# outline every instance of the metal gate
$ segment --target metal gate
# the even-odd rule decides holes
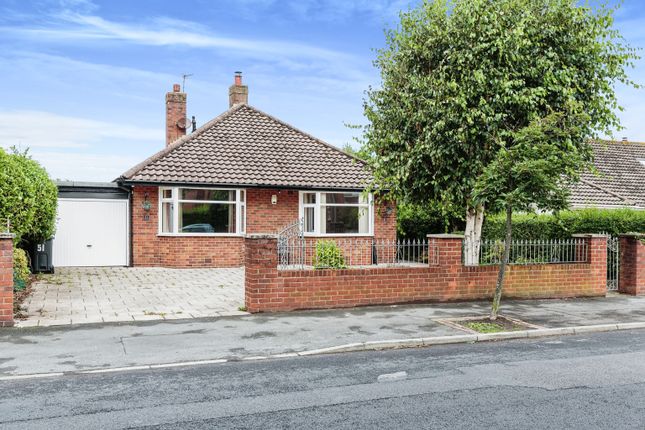
[[[607,291],[618,291],[619,285],[620,248],[620,242],[618,237],[610,236],[609,235],[607,243]]]
[[[303,265],[305,260],[304,220],[305,219],[301,218],[284,227],[283,229],[279,231],[277,238],[278,254],[278,264],[280,268],[287,268],[294,265]]]

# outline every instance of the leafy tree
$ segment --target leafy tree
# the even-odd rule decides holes
[[[459,230],[463,231],[464,223],[464,215],[461,209],[442,204],[435,201],[426,202],[423,204],[411,203],[399,199],[396,201],[397,211],[397,233],[401,238],[416,239],[424,239],[428,233],[437,233],[455,231]],[[365,142],[358,140],[360,145],[358,150],[348,144],[343,147],[343,151],[356,157],[363,160],[368,161],[374,158],[374,154],[370,152]]]
[[[16,243],[43,240],[52,236],[54,232],[57,201],[57,188],[43,167],[29,156],[27,151],[19,151],[13,147],[11,154],[0,148],[0,220],[3,229],[7,219],[11,225],[11,232],[16,234]]]
[[[396,197],[421,204],[436,200],[453,207],[465,207],[467,212],[466,238],[478,243],[484,207],[503,208],[509,213],[518,208],[558,209],[566,204],[566,181],[575,180],[578,172],[589,164],[592,154],[587,140],[620,126],[615,112],[619,108],[614,88],[616,82],[633,85],[625,70],[637,56],[613,27],[613,10],[604,6],[593,8],[573,0],[426,0],[418,7],[402,14],[399,28],[386,32],[386,47],[379,51],[375,64],[381,70],[382,86],[368,91],[363,110],[370,123],[363,131],[367,149],[376,155],[370,162],[375,176],[374,188],[387,189]],[[496,317],[506,264],[501,264],[492,317]],[[506,236],[510,245],[511,226],[508,222]]]
[[[568,184],[578,179],[581,171],[590,166],[591,154],[590,145],[583,144],[577,147],[572,144],[572,140],[581,132],[588,121],[588,115],[572,113],[568,114],[559,113],[550,115],[543,119],[537,119],[514,134],[513,144],[499,149],[494,160],[486,167],[476,183],[473,194],[475,200],[494,210],[505,210],[506,220],[503,257],[501,261],[491,312],[491,319],[495,319],[498,313],[506,268],[508,263],[512,237],[512,218],[513,210],[530,211],[534,209],[560,211],[568,206],[569,189]]]

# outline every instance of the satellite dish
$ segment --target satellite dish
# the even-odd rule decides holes
[[[187,120],[184,116],[184,118],[181,118],[176,122],[176,126],[181,129],[186,129],[187,125]]]

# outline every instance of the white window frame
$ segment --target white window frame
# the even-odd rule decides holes
[[[223,237],[244,236],[246,228],[246,217],[247,213],[246,208],[246,197],[247,193],[245,189],[238,189],[195,187],[159,187],[158,192],[158,236],[172,236],[179,237],[202,236]],[[180,203],[207,203],[236,205],[235,224],[235,233],[205,233],[195,232],[183,233],[178,231],[180,207]],[[182,189],[200,189],[222,191],[235,191],[235,201],[197,200],[184,200],[179,198]],[[163,223],[162,219],[163,211],[163,203],[173,203],[173,211],[172,232],[162,232]],[[167,190],[172,190],[172,198],[163,198],[163,192]],[[242,208],[244,208],[244,222],[242,222]],[[242,193],[244,198],[242,200]]]
[[[322,208],[329,205],[321,203],[321,195],[329,193],[358,193],[361,199],[363,193],[352,191],[338,191],[330,190],[328,191],[299,191],[299,219],[304,220],[305,207],[314,207],[314,231],[310,232],[304,231],[304,236],[313,237],[343,237],[341,236],[355,237],[359,236],[364,237],[369,237],[374,235],[374,207],[372,193],[368,194],[367,203],[360,203],[358,204],[350,203],[343,204],[335,203],[328,206],[344,206],[364,208],[368,209],[368,233],[320,233],[320,219]],[[304,198],[305,194],[315,194],[315,203],[304,203]],[[303,229],[306,227],[303,224]]]

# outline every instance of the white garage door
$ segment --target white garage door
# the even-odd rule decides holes
[[[106,199],[88,199],[58,198],[57,227],[53,243],[53,267],[76,266],[128,266],[128,200]]]

